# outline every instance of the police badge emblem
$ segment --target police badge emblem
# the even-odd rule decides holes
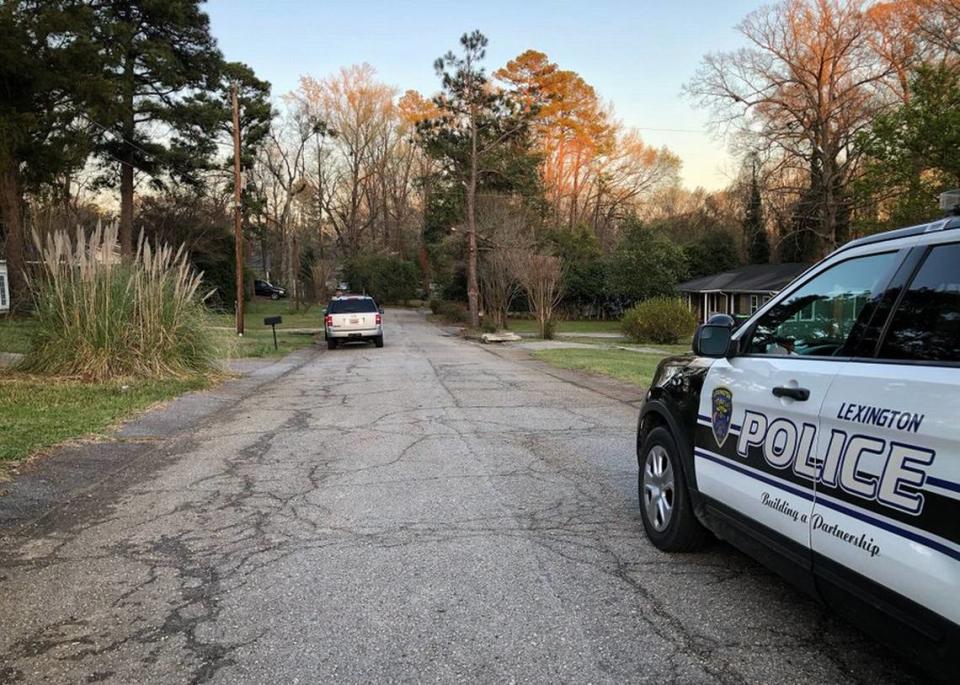
[[[728,388],[722,387],[716,387],[712,393],[712,431],[718,447],[722,447],[729,433],[732,416],[732,392]]]

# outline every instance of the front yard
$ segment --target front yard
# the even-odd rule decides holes
[[[9,317],[0,317],[0,353],[13,353],[22,354],[28,352],[30,345],[30,336],[34,327],[33,319],[13,319]]]
[[[621,322],[617,320],[602,320],[586,319],[584,320],[557,320],[555,332],[558,336],[570,333],[578,334],[599,333],[607,334],[612,333],[621,334]],[[533,319],[510,318],[507,322],[507,329],[519,334],[537,332],[537,321]]]
[[[153,404],[208,385],[210,380],[202,378],[160,381],[134,381],[90,384],[75,380],[54,380],[48,377],[36,377],[13,373],[0,374],[0,452],[0,474],[4,464],[24,458],[31,454],[75,437],[101,433],[126,417]]]
[[[559,346],[553,349],[531,350],[533,356],[554,366],[606,376],[644,388],[649,386],[657,366],[664,357],[690,352],[690,341],[669,345],[649,343],[635,344],[622,335],[620,320],[562,320],[556,323],[555,341]],[[509,329],[528,338],[537,333],[537,322],[531,319],[510,319],[507,324]]]
[[[245,333],[242,339],[235,335],[234,314],[209,314],[209,325],[216,339],[220,357],[225,359],[249,357],[281,356],[287,353],[313,344],[315,335],[323,333],[322,306],[313,306],[308,310],[295,313],[290,312],[291,304],[286,301],[254,300],[248,304],[245,319]],[[6,318],[0,318],[0,353],[25,353],[29,350],[30,338],[34,325],[31,318]],[[271,328],[263,323],[264,316],[282,315],[283,323],[277,327],[278,351],[274,350]]]
[[[593,348],[565,348],[535,351],[532,356],[561,368],[577,370],[606,376],[642,387],[648,387],[658,364],[665,357],[690,351],[689,345],[661,345],[639,348],[643,349],[658,350],[654,353],[627,349],[604,347],[598,345]]]
[[[290,312],[291,303],[283,300],[275,301],[257,299],[248,304],[245,315],[245,332],[242,338],[236,337],[234,314],[210,314],[210,325],[217,339],[220,356],[227,359],[234,358],[283,356],[288,353],[314,344],[316,335],[322,334],[323,329],[322,306],[314,305],[308,311]],[[271,328],[263,323],[263,317],[281,315],[284,322],[277,327],[278,350],[274,350]]]
[[[0,474],[4,466],[72,438],[99,434],[133,414],[154,404],[209,385],[215,381],[204,377],[160,381],[132,380],[104,383],[89,383],[78,380],[31,376],[11,370],[0,370]],[[322,308],[316,306],[305,312],[289,313],[290,303],[282,301],[256,300],[248,304],[244,337],[235,336],[233,314],[211,314],[209,318],[221,359],[280,356],[314,344],[316,335],[322,332]],[[0,353],[25,353],[29,351],[33,321],[28,318],[0,318]],[[283,323],[277,328],[278,350],[274,350],[271,328],[262,324],[265,316],[282,315]]]

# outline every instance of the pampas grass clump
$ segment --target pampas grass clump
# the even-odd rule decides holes
[[[182,247],[176,251],[165,245],[154,247],[141,236],[133,260],[122,260],[119,255],[116,224],[98,227],[88,235],[78,228],[74,241],[65,231],[56,231],[42,240],[35,232],[33,237],[41,257],[40,274],[31,279],[37,325],[32,347],[21,364],[23,371],[85,378],[98,381],[121,377],[178,377],[210,371],[215,363],[215,347],[209,331],[205,326],[203,306],[198,293],[202,276],[193,270]]]

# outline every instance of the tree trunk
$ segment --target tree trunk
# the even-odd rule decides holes
[[[119,236],[121,255],[126,259],[132,258],[133,252],[133,212],[134,190],[134,167],[135,151],[132,144],[135,133],[134,98],[134,60],[128,56],[124,69],[123,117],[121,129],[123,140],[120,156],[121,160],[120,177],[120,213]]]
[[[295,302],[295,311],[300,311],[302,300],[302,296],[300,282],[300,252],[298,236],[294,233],[292,236],[291,272],[292,282],[291,280]]]
[[[121,254],[125,260],[133,256],[133,204],[134,182],[134,170],[132,165],[127,162],[121,163],[120,202],[120,216],[119,235]]]
[[[22,307],[26,300],[26,282],[24,274],[24,232],[22,212],[22,198],[19,174],[16,162],[10,157],[0,157],[0,217],[6,229],[5,253],[7,265],[11,310]]]
[[[471,121],[471,145],[470,168],[466,194],[467,232],[468,243],[467,250],[467,289],[469,313],[471,327],[478,328],[480,324],[479,309],[478,264],[478,248],[476,232],[476,209],[475,205],[477,180],[477,135],[475,121]]]

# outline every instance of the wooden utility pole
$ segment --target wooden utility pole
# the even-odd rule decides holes
[[[238,336],[242,336],[244,332],[244,270],[242,225],[241,164],[240,159],[241,155],[239,113],[237,87],[234,82],[232,89],[233,134],[234,152],[234,212],[236,279],[236,300],[235,304],[236,320],[236,331]]]

